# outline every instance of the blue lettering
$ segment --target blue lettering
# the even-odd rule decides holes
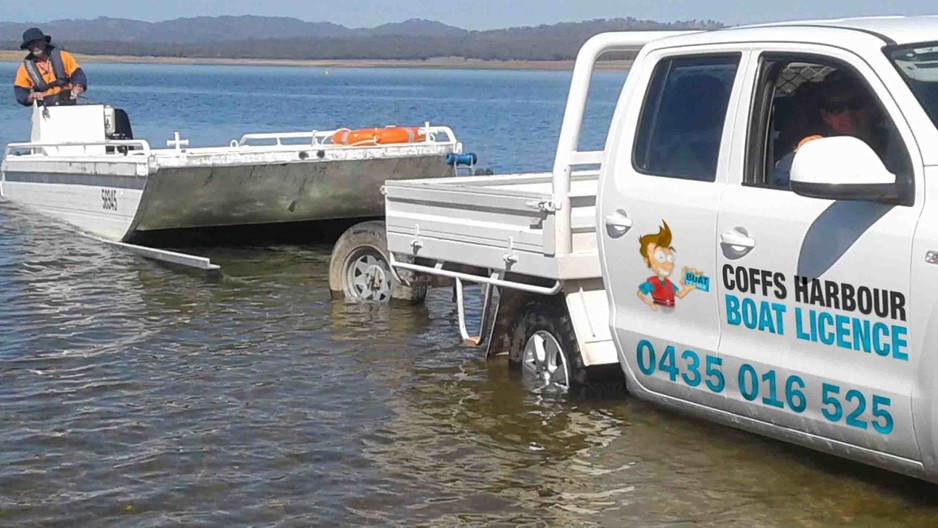
[[[813,309],[809,311],[810,327],[810,339],[813,343],[818,341],[818,333],[816,313]]]
[[[730,325],[737,326],[741,323],[741,317],[739,311],[740,304],[738,298],[732,295],[725,295],[727,323]]]
[[[764,332],[765,331],[772,333],[777,333],[773,322],[771,310],[769,303],[765,301],[760,302],[759,325],[759,330]]]
[[[831,329],[830,333],[826,333],[825,326],[833,326],[834,320],[832,314],[825,312],[821,312],[817,317],[818,334],[822,343],[826,345],[832,345],[835,340],[835,334],[833,329]]]
[[[776,317],[777,333],[780,335],[784,335],[783,315],[786,311],[786,306],[778,303],[772,303],[772,309],[774,310]]]
[[[852,348],[847,339],[849,336],[849,330],[848,326],[850,323],[850,318],[843,315],[835,315],[836,333],[836,338],[837,346],[841,348],[850,349]]]
[[[755,301],[745,297],[742,302],[742,310],[743,322],[746,327],[750,329],[756,329],[758,323],[757,318]]]
[[[654,373],[656,364],[654,347],[649,341],[643,339],[638,343],[637,350],[637,360],[638,366],[641,372],[646,375],[649,376]],[[646,354],[648,358],[648,363],[645,362]]]
[[[796,337],[801,340],[811,341],[811,337],[808,333],[804,331],[803,326],[802,311],[800,307],[795,307],[796,333]]]
[[[886,357],[890,355],[890,344],[882,342],[880,336],[884,338],[888,337],[888,332],[889,328],[886,324],[877,322],[873,326],[873,340],[875,351],[879,356]]]
[[[899,350],[903,348],[907,348],[908,344],[907,340],[902,337],[907,335],[907,328],[900,326],[892,326],[892,335],[893,357],[896,359],[904,361],[908,361],[909,358],[907,353]]]
[[[709,292],[709,277],[702,275],[695,275],[693,272],[687,271],[684,275],[685,284],[689,285],[693,285],[699,290],[705,292]]]
[[[870,353],[871,349],[870,321],[857,318],[853,318],[853,348],[858,351],[862,350],[863,352]]]

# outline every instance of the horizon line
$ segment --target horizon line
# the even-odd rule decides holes
[[[629,20],[652,23],[665,24],[690,23],[694,22],[707,23],[714,23],[727,26],[725,22],[714,19],[677,19],[666,21],[628,16],[574,20],[562,20],[551,23],[542,23],[522,25],[495,27],[484,29],[469,29],[428,18],[413,17],[395,22],[387,22],[373,26],[348,26],[326,20],[308,20],[292,16],[279,16],[248,14],[239,15],[214,15],[186,16],[156,20],[150,20],[108,16],[102,15],[91,18],[63,18],[40,21],[36,20],[22,21],[0,20],[0,24],[21,24],[25,26],[66,22],[88,22],[102,19],[156,24],[181,20],[236,18],[286,19],[312,24],[329,24],[349,29],[374,29],[385,26],[401,24],[412,21],[430,22],[469,32],[477,32],[548,26],[563,24],[576,24],[600,21]]]

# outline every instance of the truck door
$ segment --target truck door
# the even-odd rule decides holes
[[[717,223],[717,264],[711,288],[718,298],[723,332],[719,352],[726,382],[725,410],[775,427],[783,435],[800,430],[804,439],[836,449],[854,446],[915,460],[919,457],[912,427],[910,391],[916,352],[909,349],[909,304],[912,237],[922,202],[921,195],[904,205],[845,200],[827,200],[798,195],[790,190],[788,172],[796,148],[812,135],[853,135],[839,129],[838,119],[867,120],[877,128],[859,135],[879,153],[887,168],[912,188],[921,175],[921,161],[909,128],[888,90],[865,62],[845,51],[801,53],[782,50],[760,54],[757,68],[752,68],[752,112],[742,112],[736,129],[749,129],[748,137],[736,137],[739,170],[732,172],[722,200]]]
[[[717,351],[719,339],[719,312],[715,288],[716,256],[715,234],[718,205],[726,182],[725,162],[729,152],[721,147],[731,135],[724,125],[738,97],[736,87],[742,54],[709,49],[707,53],[685,54],[651,52],[638,62],[655,66],[632,72],[620,101],[607,148],[598,214],[601,259],[611,308],[611,322],[630,389],[651,398],[678,399],[708,403],[721,399],[725,384]]]

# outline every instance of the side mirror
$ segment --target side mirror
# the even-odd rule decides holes
[[[888,171],[879,157],[864,141],[850,136],[840,136],[813,140],[801,146],[794,157],[790,175],[791,189],[797,194],[810,197],[835,200],[855,200],[894,204],[906,204],[909,198],[906,187],[898,182],[895,174]]]

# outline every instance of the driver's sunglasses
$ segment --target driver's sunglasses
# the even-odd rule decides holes
[[[824,102],[821,107],[822,109],[831,114],[841,114],[847,111],[847,110],[856,111],[863,109],[869,104],[868,98],[864,96],[855,96],[845,100],[833,100]]]

